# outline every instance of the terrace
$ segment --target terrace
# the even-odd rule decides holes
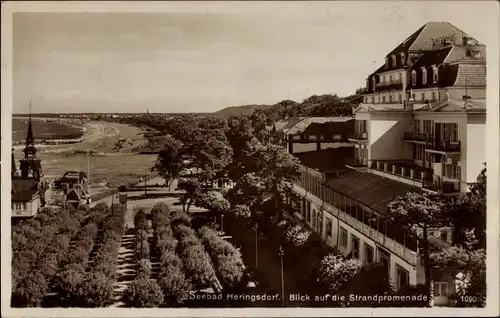
[[[375,170],[376,174],[393,179],[416,186],[421,186],[424,180],[429,180],[432,176],[434,172],[430,169],[424,168],[417,165],[411,161],[403,160],[390,161],[384,160],[373,160],[371,165],[371,169]]]
[[[422,188],[428,192],[430,192],[434,194],[436,194],[440,193],[444,195],[454,195],[460,193],[460,182],[458,181],[443,181],[439,178],[436,178],[438,179],[426,181],[428,180],[424,180],[422,184]]]
[[[327,179],[324,183],[317,175],[316,171],[306,167],[301,167],[301,176],[294,181],[294,188],[297,193],[304,195],[309,192],[321,199],[324,203],[323,208],[330,214],[341,220],[415,267],[417,263],[417,238],[413,234],[405,232],[390,222],[385,215],[387,204],[397,196],[402,195],[408,191],[418,191],[420,189],[371,174],[350,171],[339,176]]]

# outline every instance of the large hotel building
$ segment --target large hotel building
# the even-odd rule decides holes
[[[301,161],[301,175],[294,183],[294,190],[303,197],[300,217],[327,242],[345,256],[350,255],[364,262],[380,262],[386,265],[394,287],[424,283],[424,271],[418,239],[387,221],[387,205],[396,198],[408,192],[427,192],[452,196],[468,191],[470,183],[475,182],[486,160],[485,141],[486,106],[486,65],[485,46],[461,30],[447,22],[428,22],[386,55],[384,64],[367,77],[362,102],[354,111],[354,128],[348,136],[351,150],[347,152],[343,147],[323,149],[319,144],[315,153],[301,153],[296,155]],[[432,268],[434,305],[441,306],[451,305],[448,295],[455,291],[454,278],[441,273],[438,268]],[[452,244],[452,228],[441,228],[430,233],[429,239],[433,248],[440,249]],[[321,136],[315,136],[312,140],[321,140]],[[345,156],[352,156],[346,164]]]

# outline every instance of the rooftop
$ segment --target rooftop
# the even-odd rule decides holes
[[[421,192],[420,188],[412,186],[402,183],[367,172],[360,172],[351,170],[337,177],[329,177],[326,182],[329,187],[336,191],[352,198],[378,212],[383,215],[387,214],[387,208],[388,204],[398,197],[404,195],[408,192]]]
[[[12,180],[11,201],[18,202],[27,202],[31,200],[37,194],[38,190],[38,182],[31,178],[13,177]]]

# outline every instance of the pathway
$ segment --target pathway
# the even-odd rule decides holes
[[[131,282],[135,279],[135,271],[136,261],[134,253],[134,244],[135,230],[132,223],[132,228],[127,229],[122,237],[119,250],[118,263],[118,267],[116,275],[116,281],[114,284],[115,304],[110,307],[119,307],[123,305],[123,302],[121,300],[123,293]]]

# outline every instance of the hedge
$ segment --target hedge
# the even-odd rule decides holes
[[[40,306],[44,297],[49,290],[50,284],[57,271],[59,262],[64,258],[69,247],[69,241],[76,233],[80,225],[84,211],[74,212],[70,210],[61,211],[61,209],[43,209],[38,216],[18,226],[14,226],[12,230],[13,253],[12,258],[12,292],[11,303],[13,307],[25,307]]]
[[[199,231],[200,236],[205,248],[210,256],[214,265],[217,275],[224,287],[234,287],[241,281],[244,271],[244,266],[241,254],[233,245],[220,237],[218,235],[215,231],[207,227],[202,227]]]

